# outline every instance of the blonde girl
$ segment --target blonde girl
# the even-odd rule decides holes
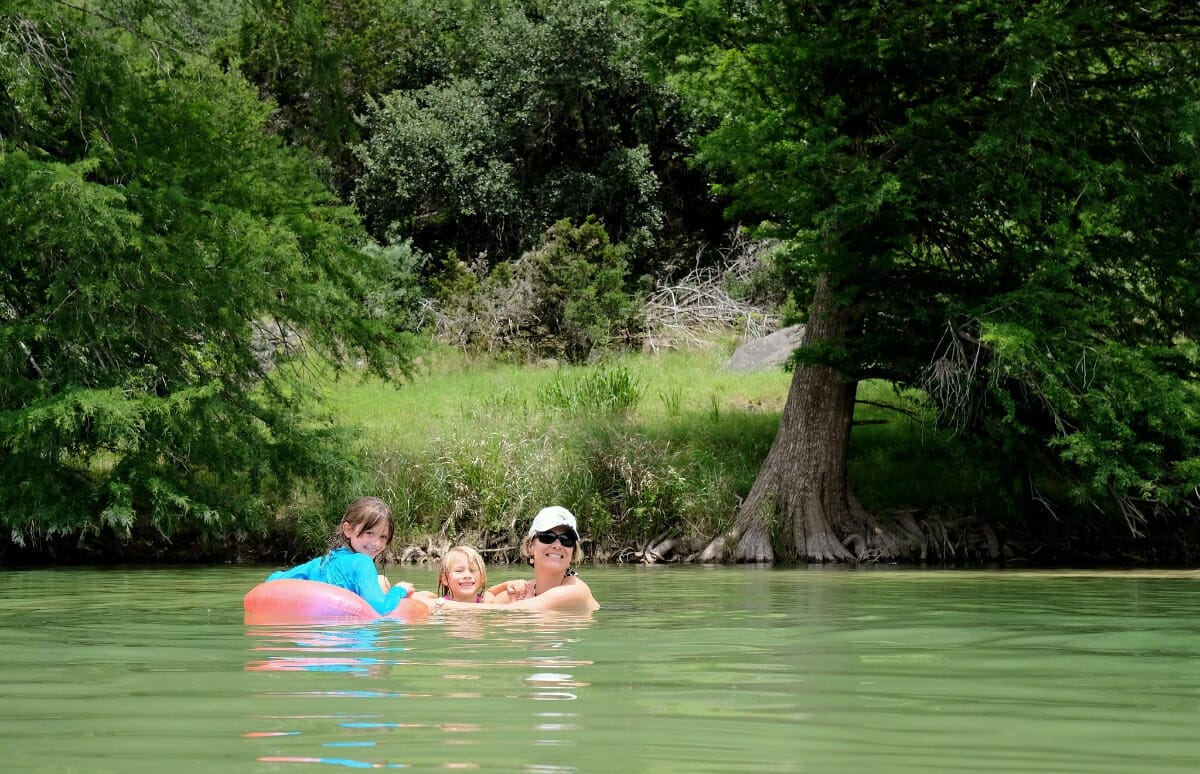
[[[441,559],[439,572],[437,597],[443,601],[454,601],[470,603],[491,603],[494,598],[492,593],[486,590],[486,568],[483,558],[477,550],[471,546],[459,545],[448,550]]]

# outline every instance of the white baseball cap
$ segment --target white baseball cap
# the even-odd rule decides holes
[[[567,509],[561,506],[550,506],[539,510],[532,523],[527,536],[532,536],[540,532],[550,531],[559,526],[568,527],[574,535],[579,536],[575,516]]]

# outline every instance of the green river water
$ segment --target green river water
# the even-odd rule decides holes
[[[315,772],[362,768],[536,772],[1192,772],[1200,770],[1200,572],[1118,572],[932,571],[893,568],[587,567],[581,572],[605,608],[589,619],[512,613],[442,614],[422,623],[295,627],[246,626],[242,619],[241,597],[271,569],[238,567],[0,570],[0,770],[19,772]],[[435,576],[424,567],[391,567],[388,575],[431,589]],[[492,567],[490,581],[515,576],[517,568]]]

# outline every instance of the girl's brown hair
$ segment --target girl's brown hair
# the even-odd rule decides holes
[[[393,535],[393,515],[389,506],[381,498],[366,496],[354,499],[347,508],[332,537],[329,544],[330,551],[340,547],[351,547],[342,525],[348,525],[356,536],[365,530],[376,528],[382,525],[386,526],[387,536],[386,542],[389,546]]]

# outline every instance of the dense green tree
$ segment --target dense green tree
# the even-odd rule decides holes
[[[613,241],[627,246],[633,273],[658,272],[688,241],[720,234],[720,218],[699,174],[685,165],[690,120],[669,88],[649,82],[636,56],[634,20],[611,4],[589,0],[503,2],[495,0],[436,9],[435,4],[423,5],[429,15],[421,25],[411,13],[407,19],[434,47],[419,57],[404,49],[406,72],[430,75],[428,82],[403,86],[379,98],[363,116],[365,139],[360,155],[364,171],[353,196],[373,236],[383,242],[391,234],[408,235],[421,250],[439,257],[451,254],[470,264],[496,265],[536,246],[545,230],[565,217],[577,222],[596,215]],[[453,16],[468,11],[467,23]]]
[[[72,5],[41,0],[0,6],[0,296],[0,519],[15,541],[100,527],[126,534],[136,525],[151,524],[166,535],[182,527],[229,536],[254,527],[295,492],[312,487],[327,494],[353,475],[338,430],[318,421],[286,369],[269,370],[287,350],[264,356],[257,343],[295,333],[303,356],[327,356],[336,366],[354,356],[383,377],[407,365],[406,341],[393,322],[394,301],[378,290],[397,267],[383,252],[356,249],[361,233],[353,213],[339,204],[303,161],[264,131],[269,110],[248,83],[165,43],[132,19],[87,13]]]
[[[550,228],[540,248],[524,256],[521,264],[536,301],[531,317],[535,322],[533,336],[556,349],[549,353],[577,362],[626,342],[630,320],[634,317],[635,305],[627,290],[627,270],[623,250],[611,244],[603,228],[593,218],[575,227],[569,220],[561,221]]]
[[[826,561],[898,554],[904,547],[859,504],[848,484],[846,463],[857,383],[872,376],[923,387],[966,443],[982,443],[1021,497],[1020,510],[1064,521],[1085,512],[1101,534],[1114,525],[1139,535],[1195,525],[1200,478],[1197,331],[1200,279],[1196,237],[1200,208],[1195,189],[1200,131],[1200,13],[1194,4],[1161,0],[1130,5],[1097,2],[759,1],[664,0],[640,4],[654,17],[658,34],[652,45],[683,90],[721,124],[701,141],[701,159],[719,174],[739,216],[790,242],[786,266],[799,301],[808,303],[806,335],[776,440],[729,534],[713,542],[706,556],[755,561],[784,554]],[[1006,498],[996,490],[989,506],[1000,509]]]
[[[306,148],[328,164],[328,179],[344,201],[348,201],[361,170],[351,149],[363,139],[356,117],[365,110],[369,100],[409,82],[402,68],[411,57],[405,55],[410,47],[424,44],[436,47],[436,41],[423,40],[408,19],[414,12],[407,3],[379,0],[251,0],[246,2],[235,39],[218,43],[216,54],[226,65],[235,67],[276,103],[270,126],[288,142]]]

